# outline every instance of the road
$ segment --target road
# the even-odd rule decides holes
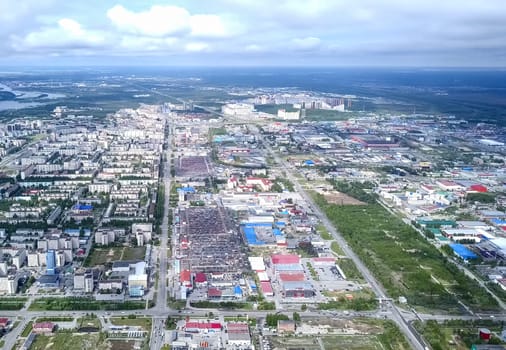
[[[159,266],[158,285],[156,305],[156,309],[163,314],[168,314],[169,311],[167,303],[167,289],[168,257],[167,250],[168,252],[169,222],[170,196],[171,182],[171,177],[170,166],[172,150],[172,137],[170,119],[167,120],[168,135],[166,141],[167,149],[165,153],[163,168],[164,200],[164,209],[161,230],[161,236],[159,250]],[[163,346],[164,338],[163,339],[164,332],[162,331],[165,327],[164,320],[154,320],[152,323],[152,328],[150,349],[158,350]]]

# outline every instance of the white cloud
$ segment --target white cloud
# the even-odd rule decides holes
[[[204,14],[190,15],[189,11],[184,8],[175,6],[152,6],[149,10],[140,12],[134,12],[127,9],[121,5],[116,5],[107,11],[107,16],[118,29],[123,32],[143,36],[159,37],[176,36],[184,36],[188,35],[201,38],[224,37],[227,33],[224,23],[218,15]]]
[[[63,18],[58,21],[58,26],[54,27],[47,27],[40,30],[32,32],[23,37],[13,35],[11,38],[12,46],[16,49],[21,51],[38,48],[39,49],[64,48],[74,49],[77,48],[85,48],[100,47],[104,45],[106,41],[105,34],[98,31],[86,30],[75,20],[67,18]]]
[[[201,42],[190,42],[185,45],[185,50],[189,52],[199,52],[208,51],[210,48],[209,44]]]
[[[320,45],[321,41],[319,38],[313,37],[306,37],[304,38],[296,38],[292,40],[293,48],[299,50],[310,50],[318,48]]]
[[[175,35],[179,35],[190,31],[190,14],[186,9],[175,6],[153,6],[147,11],[137,13],[126,9],[121,5],[117,5],[107,11],[107,16],[118,29],[126,33],[157,37]]]
[[[191,35],[197,37],[223,37],[227,35],[227,32],[223,23],[220,17],[216,15],[194,15],[190,17]]]

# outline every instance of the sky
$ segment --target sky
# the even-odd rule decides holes
[[[221,66],[365,66],[452,67],[506,67],[506,5],[503,0],[252,0],[194,0],[180,1],[118,0],[0,0],[0,66],[33,65],[59,66],[64,65],[104,65]]]

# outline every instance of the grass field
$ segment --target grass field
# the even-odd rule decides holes
[[[104,249],[100,248],[96,248],[92,251],[88,257],[85,262],[85,266],[92,267],[98,265],[103,265],[119,259],[121,256],[123,249],[122,247],[116,247],[112,248],[106,248]]]
[[[322,338],[322,342],[325,350],[349,349],[358,350],[382,350],[384,349],[380,341],[376,335],[343,335],[341,336],[327,336]]]
[[[146,250],[145,246],[141,247],[125,247],[122,255],[121,260],[140,260],[144,259]]]
[[[85,262],[85,266],[92,267],[98,265],[103,265],[114,261],[121,260],[135,260],[144,259],[146,247],[113,247],[109,248],[95,248]]]
[[[479,337],[478,329],[482,328],[486,328],[499,335],[503,330],[503,326],[502,322],[496,322],[492,320],[487,320],[482,320],[470,321],[452,320],[442,323],[438,323],[434,321],[429,321],[422,323],[418,321],[414,323],[415,327],[431,345],[433,350],[466,350],[470,348],[472,344],[481,344],[483,341]],[[492,336],[491,343],[500,343],[499,337]]]
[[[85,316],[77,320],[77,328],[86,327],[96,327],[100,329],[101,328],[101,324],[99,319],[97,317],[91,316]]]
[[[0,310],[18,310],[22,309],[27,300],[27,298],[21,297],[16,297],[14,298],[3,298],[0,302]]]
[[[151,331],[152,322],[151,318],[141,317],[133,318],[123,317],[125,318],[113,317],[111,319],[110,317],[110,322],[114,325],[136,326],[140,326],[141,327],[145,330],[147,331]]]
[[[36,337],[36,339],[30,348],[30,350],[66,350],[70,349],[91,350],[109,350],[109,345],[102,336],[102,339],[98,333],[84,334],[83,335],[61,332],[50,336],[40,335]]]
[[[448,312],[457,312],[462,311],[457,299],[475,310],[496,310],[498,306],[496,301],[475,282],[467,277],[445,258],[436,248],[431,245],[412,228],[400,219],[391,214],[378,204],[372,204],[360,206],[340,206],[328,204],[321,195],[315,195],[315,200],[339,230],[352,248],[386,289],[391,297],[405,296],[410,304],[416,307],[420,307],[444,310]]]

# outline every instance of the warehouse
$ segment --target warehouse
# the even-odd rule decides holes
[[[251,267],[252,270],[256,272],[262,272],[266,270],[264,262],[262,257],[249,257],[248,259],[250,263]]]
[[[260,282],[261,289],[264,296],[273,296],[274,294],[272,287],[270,282]]]
[[[283,296],[290,298],[309,298],[315,296],[315,292],[313,286],[308,282],[299,282],[283,282]]]
[[[460,244],[449,244],[449,245],[457,256],[464,260],[475,259],[478,257],[476,254],[464,246]]]

